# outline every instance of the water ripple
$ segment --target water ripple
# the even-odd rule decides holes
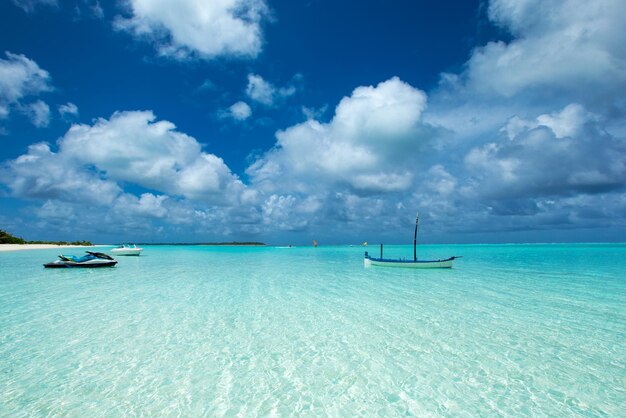
[[[626,407],[626,284],[622,246],[609,247],[489,246],[426,247],[427,252],[464,254],[456,269],[445,271],[363,268],[361,248],[238,249],[190,247],[148,247],[145,257],[121,259],[115,269],[47,271],[40,264],[55,257],[50,251],[1,254],[0,305],[0,410],[1,416],[234,416],[402,416],[529,416],[620,416]],[[408,246],[389,250],[409,253]],[[621,265],[606,263],[620,259]]]

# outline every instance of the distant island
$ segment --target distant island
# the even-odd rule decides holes
[[[71,242],[63,241],[28,241],[18,237],[16,237],[7,232],[3,230],[0,230],[0,244],[42,244],[65,245],[93,246],[93,244],[89,241],[75,241]]]
[[[16,237],[5,231],[0,229],[0,244],[40,244],[63,245],[88,246],[94,246],[90,241],[75,241],[71,242],[63,241],[31,241],[25,240],[19,237]],[[266,243],[256,242],[242,242],[234,241],[232,242],[218,242],[196,243],[137,243],[137,245],[157,245],[180,246],[266,246]]]

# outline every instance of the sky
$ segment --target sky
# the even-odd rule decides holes
[[[257,241],[272,244],[350,244],[364,242],[411,243],[416,212],[420,218],[420,243],[601,242],[625,241],[626,231],[626,1],[620,0],[559,0],[395,1],[181,0],[170,2],[147,0],[6,0],[0,8],[0,228],[29,240],[89,240],[96,243]]]

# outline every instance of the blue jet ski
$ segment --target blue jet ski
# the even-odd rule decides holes
[[[86,251],[87,254],[81,257],[69,255],[70,256],[59,255],[59,259],[43,265],[47,268],[72,268],[76,267],[83,268],[108,267],[114,267],[118,262],[108,255],[100,252],[96,252]]]

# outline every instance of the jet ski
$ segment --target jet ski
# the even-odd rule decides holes
[[[72,268],[77,267],[81,268],[112,267],[118,263],[110,256],[100,252],[96,252],[86,251],[87,254],[81,257],[69,255],[67,256],[63,255],[59,255],[59,259],[43,265],[46,268]]]

